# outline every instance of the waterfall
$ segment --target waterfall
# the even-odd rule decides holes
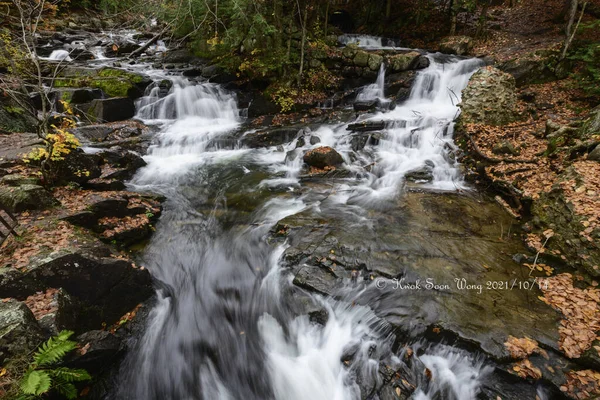
[[[363,88],[358,95],[356,100],[358,101],[381,100],[385,100],[384,90],[385,76],[385,67],[384,63],[382,63],[379,70],[376,82]]]
[[[385,38],[368,35],[350,34],[341,35],[338,40],[342,45],[355,44],[359,47],[370,50],[387,49],[389,50],[398,48],[398,43],[394,40]]]
[[[49,57],[45,58],[46,60],[55,61],[65,61],[69,62],[72,61],[68,51],[64,50],[54,50],[50,55]]]
[[[394,199],[409,172],[417,168],[428,168],[432,175],[429,187],[448,189],[462,185],[457,166],[447,157],[448,146],[452,147],[452,124],[458,113],[459,94],[482,61],[430,55],[431,65],[418,73],[409,99],[393,111],[362,117],[367,120],[384,120],[388,125],[381,133],[380,145],[370,151],[352,151],[347,124],[324,125],[307,132],[320,141],[306,141],[296,150],[296,140],[280,147],[221,149],[207,145],[213,140],[235,133],[241,123],[235,95],[218,85],[171,78],[172,86],[157,82],[137,104],[137,118],[161,127],[145,159],[148,165],[140,170],[131,182],[132,188],[162,193],[169,197],[164,213],[143,259],[158,283],[157,302],[136,351],[125,361],[118,399],[168,400],[190,399],[233,400],[357,400],[364,396],[359,385],[380,385],[379,363],[398,367],[403,361],[392,355],[392,330],[369,307],[355,304],[358,295],[373,285],[346,283],[335,299],[302,292],[298,299],[287,294],[295,288],[282,260],[287,244],[273,246],[264,240],[280,219],[306,211],[320,209],[322,197],[311,185],[301,185],[302,152],[321,145],[333,146],[342,154],[351,172],[359,171],[351,183],[332,181],[328,199],[342,212],[362,206],[366,210],[377,198]],[[484,364],[450,348],[433,348],[420,355],[420,362],[440,377],[432,384],[423,379],[415,395],[419,399],[474,400],[486,371]],[[313,323],[305,313],[297,313],[296,306],[307,302],[327,311],[328,319],[323,325]],[[385,67],[381,67],[376,83],[362,90],[366,98],[383,99]],[[371,172],[365,171],[364,165],[374,165]]]

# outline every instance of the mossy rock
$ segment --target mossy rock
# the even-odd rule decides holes
[[[412,51],[407,53],[390,56],[388,59],[388,63],[392,72],[401,72],[406,71],[412,69],[414,65],[418,62],[418,60],[421,55],[418,51]]]
[[[520,56],[517,58],[501,64],[498,68],[503,71],[509,73],[514,76],[517,87],[532,84],[537,84],[551,82],[559,79],[555,72],[559,55],[557,51],[549,50],[537,50],[537,51]],[[563,71],[566,68],[562,66]]]
[[[363,67],[367,67],[369,63],[369,57],[370,57],[369,53],[362,51],[358,51],[354,57],[353,61],[355,66]]]
[[[100,69],[74,68],[69,68],[64,71],[62,75],[55,80],[54,86],[58,88],[64,87],[81,88],[89,87],[100,89],[110,97],[129,97],[133,99],[143,96],[145,88],[152,82],[147,77],[137,74],[119,69],[105,67]]]
[[[558,250],[560,255],[566,257],[563,261],[575,268],[586,272],[595,277],[600,277],[600,244],[599,240],[589,241],[579,234],[586,229],[582,223],[586,218],[575,213],[573,205],[567,199],[562,188],[555,186],[551,192],[541,194],[540,198],[533,203],[532,212],[534,225],[542,232],[551,228],[555,234],[546,242],[546,255]],[[583,182],[581,178],[572,166],[561,175],[560,180],[573,180],[578,183]],[[599,234],[597,230],[589,235],[597,239]]]
[[[9,133],[35,132],[37,128],[37,121],[29,112],[13,102],[13,101],[9,99],[0,101],[0,132],[3,131]]]
[[[20,212],[28,210],[45,209],[55,205],[57,202],[50,193],[40,186],[31,184],[25,184],[18,186],[0,186],[0,205],[12,212]]]

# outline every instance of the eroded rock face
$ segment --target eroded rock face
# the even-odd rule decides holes
[[[132,100],[127,97],[117,97],[119,98],[103,99],[96,99],[92,101],[88,113],[89,117],[94,121],[99,123],[121,121],[132,118],[135,114],[135,106]]]
[[[310,150],[304,155],[303,159],[306,164],[312,167],[320,169],[335,167],[341,165],[344,161],[341,155],[336,151],[332,148],[328,146],[323,146]]]
[[[15,300],[9,300],[0,302],[0,365],[4,365],[10,359],[17,356],[25,356],[40,345],[44,338],[43,333],[36,320],[33,314],[25,304]]]
[[[512,122],[517,118],[516,111],[516,107],[517,97],[515,89],[515,79],[510,75],[490,66],[482,68],[473,75],[467,86],[462,93],[462,101],[460,105],[462,112],[460,118],[460,123],[479,123],[491,125],[502,125]]]

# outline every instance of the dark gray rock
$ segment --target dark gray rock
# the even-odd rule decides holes
[[[101,171],[100,167],[101,159],[97,154],[87,154],[78,148],[72,150],[60,160],[55,160],[49,161],[46,165],[47,170],[45,175],[51,184],[60,184],[72,182],[82,184],[91,179],[97,178],[101,176]]]
[[[274,129],[269,129],[264,131],[252,132],[242,137],[241,140],[242,144],[248,147],[253,148],[276,146],[291,142],[298,134],[298,128],[276,128]]]
[[[47,335],[53,336],[58,334],[61,330],[68,330],[77,331],[77,317],[80,311],[80,306],[76,300],[70,296],[67,292],[60,288],[53,296],[52,301],[55,311],[44,315],[39,319],[38,323]]]
[[[281,109],[275,102],[266,96],[262,94],[257,94],[250,102],[248,109],[248,118],[254,118],[265,115],[270,115],[280,113]]]
[[[135,106],[133,101],[128,97],[117,97],[119,98],[101,99],[96,99],[92,101],[88,112],[89,116],[96,122],[110,122],[126,120],[132,118],[135,114]]]
[[[600,145],[598,145],[588,154],[587,158],[588,160],[593,161],[600,162]]]
[[[106,97],[101,89],[85,88],[77,89],[72,92],[71,99],[71,104],[80,104],[87,103],[91,102],[96,99],[102,99]]]
[[[360,122],[348,125],[347,129],[354,132],[358,132],[379,131],[385,129],[385,121],[366,121],[364,122]]]

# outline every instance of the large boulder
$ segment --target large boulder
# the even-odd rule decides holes
[[[462,112],[460,118],[461,123],[479,123],[491,125],[501,125],[509,123],[517,119],[516,110],[517,97],[515,89],[515,80],[511,75],[503,72],[491,66],[487,66],[476,72],[471,78],[467,86],[463,91],[460,105]]]
[[[308,165],[319,169],[330,168],[338,166],[344,163],[343,157],[336,151],[332,148],[328,146],[321,146],[306,152],[303,158],[304,162]]]
[[[54,88],[85,88],[89,87],[101,89],[108,97],[128,97],[135,99],[144,95],[145,90],[152,82],[148,77],[138,74],[120,69],[104,67],[99,69],[76,67],[71,66],[64,69],[54,81]]]
[[[57,203],[50,193],[41,186],[34,184],[27,183],[25,184],[12,186],[4,185],[0,185],[0,206],[12,212],[16,212],[16,213],[28,210],[42,210],[51,207]]]
[[[466,36],[450,36],[445,38],[441,41],[439,46],[440,52],[445,53],[460,55],[465,55],[469,54],[472,50],[473,46],[473,38]]]
[[[389,69],[393,72],[400,72],[407,71],[413,69],[418,66],[422,68],[428,66],[429,61],[425,56],[424,59],[428,61],[425,63],[420,63],[421,55],[418,51],[412,51],[407,53],[399,54],[388,57],[388,61]]]
[[[5,365],[10,358],[21,356],[25,356],[38,347],[44,339],[43,332],[31,311],[25,304],[15,300],[9,300],[0,302],[0,365]]]
[[[271,115],[279,113],[281,109],[275,102],[266,96],[262,94],[257,94],[250,102],[248,108],[248,118],[255,118],[264,115]]]
[[[121,121],[132,118],[135,114],[135,105],[131,99],[127,97],[117,97],[119,98],[101,99],[96,99],[92,101],[88,112],[88,117],[99,123]]]
[[[78,317],[78,324],[81,330],[97,327],[103,322],[111,324],[117,321],[120,317],[151,296],[153,291],[151,278],[147,270],[134,267],[129,261],[118,259],[106,248],[101,245],[86,247],[67,246],[63,248],[43,252],[33,258],[25,270],[20,270],[10,267],[0,268],[0,298],[10,297],[22,300],[38,292],[44,292],[50,288],[62,288],[79,302],[84,310]],[[93,238],[86,237],[81,240],[95,243]]]

